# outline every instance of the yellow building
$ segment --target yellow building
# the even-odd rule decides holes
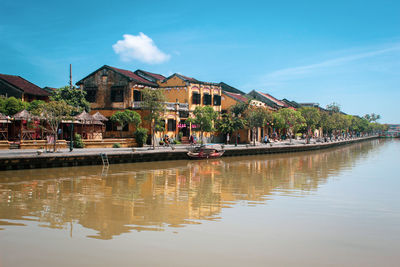
[[[193,125],[186,125],[186,119],[190,116],[196,106],[212,106],[215,111],[221,112],[221,89],[219,84],[201,81],[178,74],[174,74],[167,78],[162,75],[141,70],[131,71],[105,65],[77,82],[78,86],[87,93],[86,99],[91,103],[91,113],[99,112],[107,118],[111,117],[115,112],[130,109],[136,110],[142,117],[143,127],[150,129],[149,122],[144,120],[145,114],[141,107],[142,99],[142,91],[145,87],[157,90],[163,90],[166,98],[166,111],[164,115],[165,119],[165,131],[157,134],[157,139],[160,140],[167,134],[170,138],[176,139],[181,135],[184,142],[188,141],[189,137],[192,133],[191,127],[196,127]],[[134,125],[128,125],[122,129],[115,123],[108,121],[106,125],[106,131],[104,137],[108,138],[119,137],[132,137],[135,130]]]
[[[174,108],[175,114],[171,112],[166,115],[167,123],[167,134],[175,138],[181,131],[185,141],[191,134],[195,134],[192,129],[195,129],[195,125],[186,125],[186,119],[190,116],[197,106],[211,106],[217,112],[221,113],[221,86],[216,83],[199,81],[199,80],[176,73],[163,80],[159,80],[157,81],[160,88],[163,89],[167,102],[175,103],[178,108]],[[205,136],[209,138],[210,134]],[[182,109],[184,108],[188,111]]]

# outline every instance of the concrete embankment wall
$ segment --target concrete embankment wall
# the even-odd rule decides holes
[[[18,155],[7,157],[0,157],[0,170],[25,169],[74,166],[89,165],[103,165],[102,160],[99,153],[93,152],[74,154],[64,153],[47,153],[39,155]],[[262,145],[254,147],[237,147],[227,148],[224,157],[264,154],[281,153],[289,153],[325,149],[378,138],[377,137],[368,137],[352,140],[348,140],[336,142],[323,143],[303,145],[294,145],[278,146]],[[129,163],[155,161],[178,160],[184,160],[188,159],[185,148],[173,150],[158,150],[136,151],[114,151],[107,153],[110,164],[121,163]]]

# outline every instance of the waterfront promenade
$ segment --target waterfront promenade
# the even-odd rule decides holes
[[[75,149],[71,152],[67,149],[62,149],[54,153],[38,153],[38,150],[0,150],[0,170],[23,169],[43,168],[52,167],[63,167],[85,165],[102,165],[100,153],[106,153],[111,164],[118,163],[127,163],[151,161],[176,160],[181,160],[188,159],[186,153],[188,149],[188,145],[176,145],[172,147],[161,147],[157,146],[154,150],[150,147],[134,148],[105,148]],[[235,156],[265,154],[280,153],[288,153],[315,150],[334,147],[370,139],[377,138],[377,136],[369,136],[365,137],[325,142],[318,142],[312,139],[310,144],[305,144],[305,140],[292,140],[292,143],[288,140],[275,142],[268,144],[256,144],[256,146],[240,144],[238,146],[232,145],[225,145],[225,152],[224,156]]]

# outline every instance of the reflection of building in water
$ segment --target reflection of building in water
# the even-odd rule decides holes
[[[331,176],[352,167],[357,159],[374,150],[380,141],[374,141],[335,149],[306,153],[227,158],[222,160],[179,162],[157,162],[158,169],[154,170],[154,163],[132,164],[111,166],[106,178],[101,176],[101,169],[94,167],[86,167],[3,172],[4,178],[0,178],[0,225],[21,224],[21,221],[33,220],[46,227],[67,229],[70,224],[76,223],[99,232],[93,238],[109,239],[114,236],[134,230],[144,230],[161,231],[168,227],[181,227],[187,224],[196,224],[203,220],[218,220],[222,208],[240,201],[246,201],[250,204],[265,203],[269,195],[278,193],[298,196],[315,190]],[[59,178],[59,173],[68,173],[65,177]]]

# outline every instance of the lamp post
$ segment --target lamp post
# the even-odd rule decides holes
[[[74,125],[72,120],[71,124],[70,129],[71,127],[70,142],[70,146],[69,148],[71,153],[73,150],[73,125]]]
[[[237,116],[237,118],[235,113],[233,113],[233,114],[234,119],[235,123],[235,125],[236,127],[238,123],[237,119],[238,120],[241,116],[240,112]],[[235,147],[237,147],[238,143],[238,129],[236,129],[236,134],[235,143]]]

